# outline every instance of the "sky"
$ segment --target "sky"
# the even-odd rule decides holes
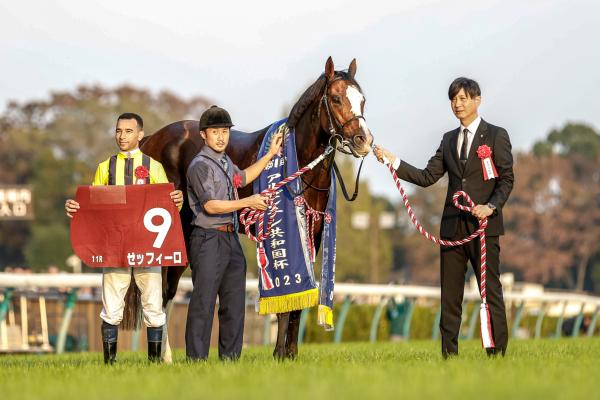
[[[155,90],[168,89],[184,97],[204,96],[229,110],[238,129],[257,130],[280,118],[284,110],[293,104],[301,92],[323,72],[327,56],[332,56],[337,69],[346,69],[354,57],[358,65],[356,77],[366,97],[365,118],[377,142],[410,163],[423,168],[438,146],[443,133],[459,126],[448,105],[447,90],[452,79],[463,75],[477,80],[482,88],[481,115],[485,120],[508,129],[515,150],[527,150],[552,129],[571,121],[584,122],[600,129],[600,3],[592,1],[493,1],[433,1],[429,0],[377,1],[204,1],[62,1],[0,0],[0,111],[11,100],[24,101],[47,98],[50,91],[71,90],[81,83],[114,86],[126,83]],[[394,196],[395,186],[382,167],[369,155],[363,171],[374,192]]]

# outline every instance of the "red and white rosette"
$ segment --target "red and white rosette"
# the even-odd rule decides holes
[[[240,200],[239,199],[238,189],[242,186],[243,178],[241,174],[237,174],[237,173],[233,175],[233,189],[234,197],[236,200]]]
[[[234,174],[233,179],[233,185],[236,190],[242,186],[243,178],[241,174]]]
[[[141,165],[135,169],[136,183],[137,184],[144,184],[146,183],[146,179],[149,175],[149,171],[148,170],[145,166]]]
[[[477,150],[477,156],[481,159],[484,178],[484,180],[488,180],[499,177],[496,168],[491,157],[492,151],[490,147],[486,145],[480,145]]]

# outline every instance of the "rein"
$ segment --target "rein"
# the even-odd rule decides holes
[[[357,115],[340,124],[332,115],[327,94],[330,83],[342,78],[336,78],[326,84],[325,89],[320,101],[318,110],[319,116],[321,111],[321,104],[324,104],[329,126],[330,139],[329,140],[329,145],[332,146],[332,142],[338,141],[339,145],[335,148],[345,154],[351,155],[361,159],[360,165],[356,176],[354,192],[352,196],[349,196],[344,179],[338,168],[337,163],[333,160],[333,167],[338,177],[344,198],[350,202],[356,200],[359,190],[359,182],[363,164],[365,158],[356,153],[349,140],[345,139],[342,135],[338,133],[338,129],[343,131],[346,126],[353,121],[361,119],[366,122],[366,120],[363,115]]]

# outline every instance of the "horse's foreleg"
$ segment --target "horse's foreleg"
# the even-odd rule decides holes
[[[162,285],[163,291],[162,295],[163,297],[163,307],[166,311],[167,303],[175,297],[177,290],[179,281],[181,277],[185,271],[186,267],[178,267],[163,267],[162,276],[163,281]]]
[[[163,284],[163,306],[166,316],[166,321],[163,330],[163,336],[161,350],[161,358],[166,363],[172,363],[172,355],[168,338],[168,326],[173,307],[173,299],[175,296],[177,289],[179,280],[185,269],[185,267],[169,267],[167,268],[163,268],[162,272]]]
[[[278,313],[277,316],[278,323],[277,340],[273,355],[275,359],[281,360],[285,359],[286,355],[286,338],[289,324],[290,314],[289,312],[285,313]]]
[[[291,312],[290,313],[289,323],[288,327],[286,341],[286,357],[290,359],[296,359],[298,352],[298,342],[299,328],[300,318],[302,310],[296,310]]]
[[[173,307],[173,301],[172,299],[167,302],[165,309],[166,317],[166,322],[163,329],[162,348],[162,352],[161,356],[163,361],[168,364],[172,363],[172,354],[171,349],[169,344],[168,333],[168,327]]]

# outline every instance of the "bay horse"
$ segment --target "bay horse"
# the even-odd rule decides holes
[[[335,71],[333,62],[330,56],[326,62],[324,72],[301,96],[290,112],[287,125],[294,129],[299,167],[303,167],[322,154],[327,146],[331,144],[341,151],[357,157],[364,157],[370,152],[373,141],[373,137],[367,126],[363,115],[365,99],[361,88],[354,78],[356,71],[356,59],[352,60],[347,71]],[[186,194],[186,170],[192,160],[204,145],[204,141],[200,135],[198,121],[184,120],[168,125],[142,140],[141,151],[162,163],[170,182]],[[322,213],[326,207],[335,151],[324,161],[302,177],[302,192],[309,206]],[[232,129],[227,153],[235,164],[243,169],[256,162],[258,150],[270,125],[260,130],[249,134]],[[301,310],[277,314],[278,326],[277,341],[273,355],[276,359],[296,358],[300,315]],[[169,314],[179,281],[186,267],[163,267],[163,305]],[[126,309],[123,322],[124,328],[133,328],[139,315],[137,298],[139,292],[133,280],[126,298]],[[189,253],[189,239],[192,228],[193,215],[185,197],[185,203],[180,213],[186,244]],[[163,356],[165,361],[170,363],[171,357],[167,333],[164,337]],[[323,227],[322,219],[315,224],[315,243],[320,244]],[[251,183],[238,191],[240,198],[252,195],[253,188]],[[296,171],[286,171],[288,175]]]

